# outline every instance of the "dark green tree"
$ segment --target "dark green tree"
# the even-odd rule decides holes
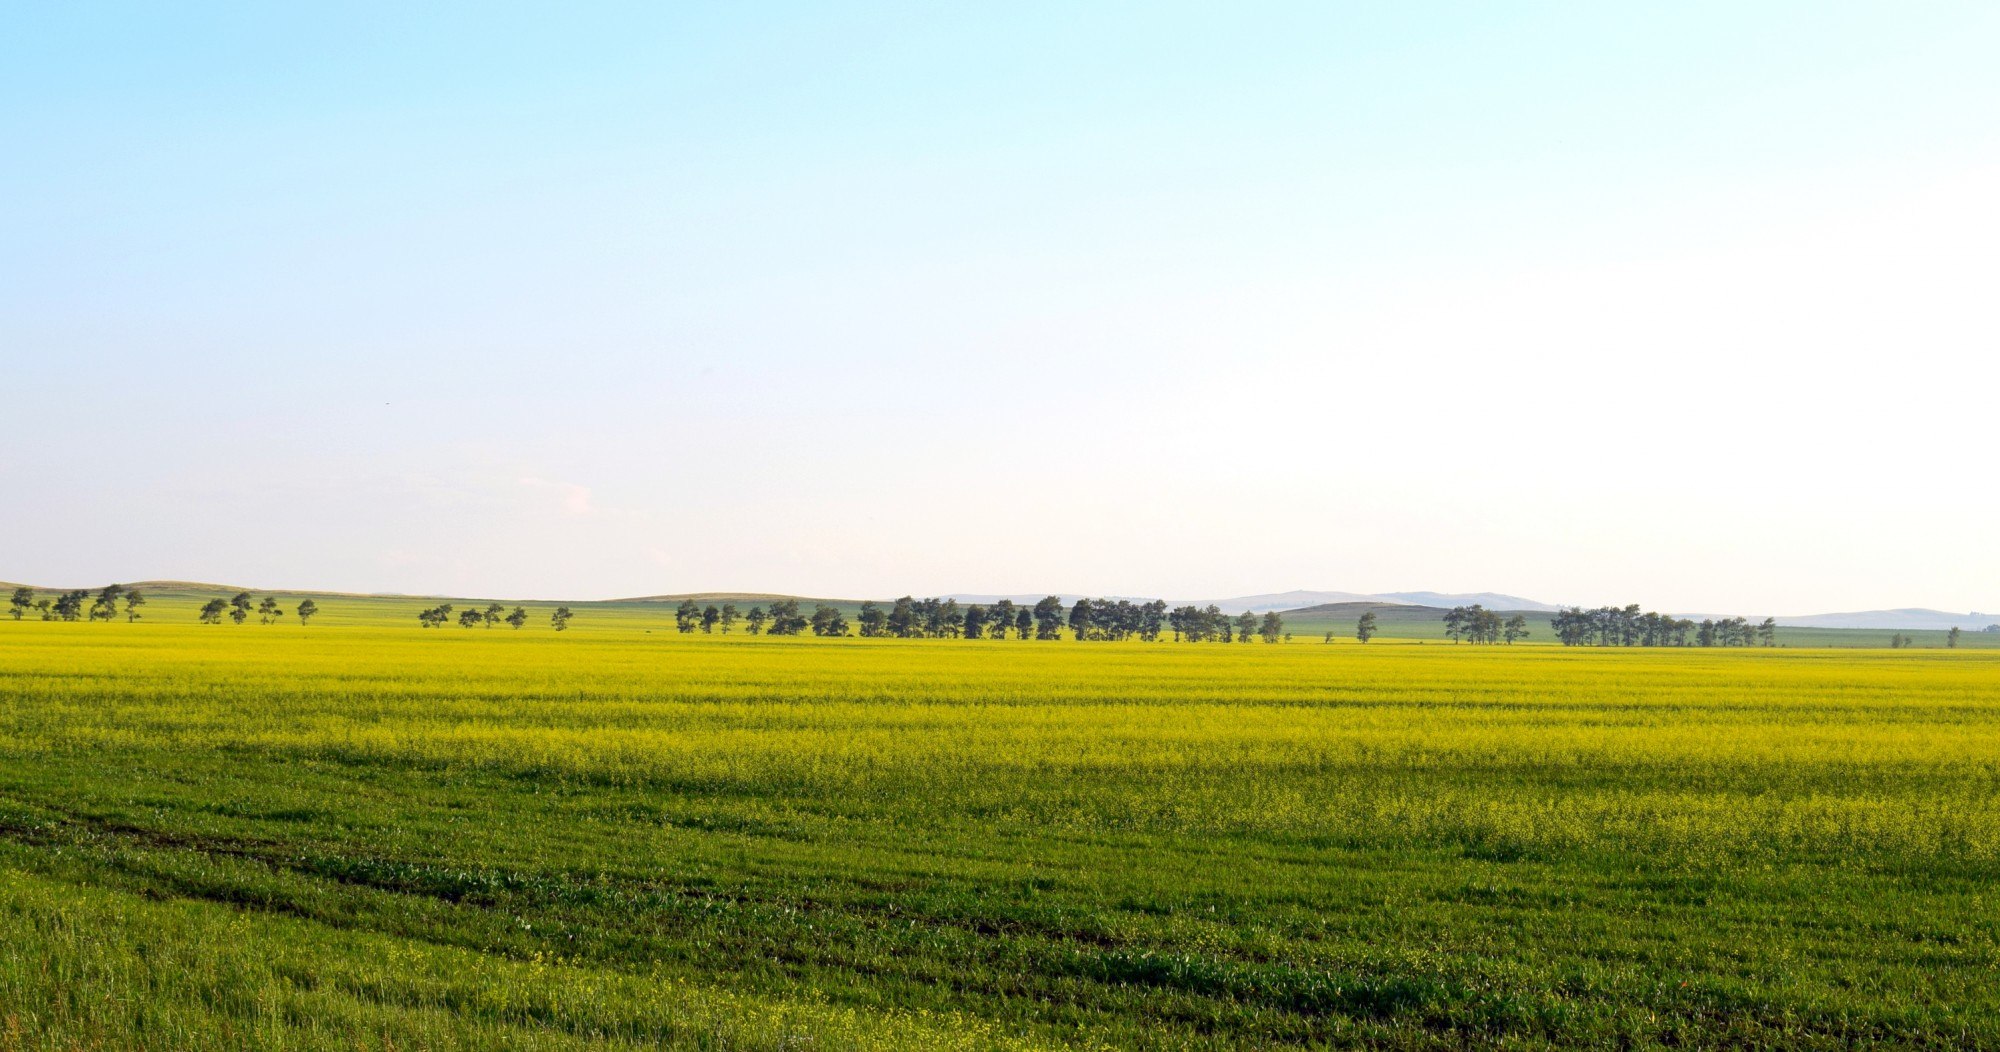
[[[678,606],[675,613],[675,625],[678,632],[684,634],[692,633],[700,620],[701,612],[700,606],[690,599],[682,601]]]
[[[753,606],[746,615],[747,634],[756,635],[761,634],[768,619],[768,615],[761,606]]]
[[[485,627],[489,629],[503,620],[505,613],[504,607],[497,603],[489,603],[481,614]]]
[[[118,601],[124,590],[121,585],[111,584],[102,589],[92,604],[88,614],[89,620],[110,622],[116,618]]]
[[[1358,641],[1364,644],[1370,641],[1377,633],[1377,614],[1371,610],[1361,614],[1357,621],[1355,634]]]
[[[230,600],[231,611],[229,616],[234,624],[241,625],[246,621],[253,609],[252,596],[247,592],[240,592]]]
[[[257,609],[260,619],[260,624],[280,623],[285,613],[274,598],[267,596],[258,604]],[[466,613],[472,613],[476,619],[477,613],[469,610]]]
[[[506,623],[513,629],[518,631],[528,621],[528,615],[523,606],[517,605],[505,618]]]
[[[137,608],[146,604],[147,600],[139,590],[135,588],[127,591],[125,598],[125,606],[128,623],[135,622],[143,617]]]
[[[485,621],[480,610],[469,607],[459,613],[458,622],[462,628],[467,628],[479,626]]]
[[[987,607],[979,604],[971,604],[965,610],[963,621],[963,636],[968,639],[979,639],[984,637],[989,615]]]
[[[846,636],[849,626],[838,608],[824,604],[817,604],[809,620],[811,631],[815,636],[826,637]]]
[[[740,619],[740,614],[736,606],[732,603],[724,603],[720,610],[720,627],[723,634],[729,634]]]
[[[35,593],[32,588],[24,587],[17,587],[13,589],[10,601],[10,612],[13,619],[18,621],[22,619],[24,613],[35,604]]]
[[[55,602],[54,611],[56,619],[65,622],[75,622],[85,615],[85,603],[90,597],[88,592],[81,590],[62,593]]]
[[[704,634],[712,634],[716,626],[721,622],[721,610],[716,604],[709,604],[703,609],[701,617],[701,629]]]
[[[1031,608],[1022,607],[1015,613],[1015,622],[1016,638],[1020,640],[1029,640],[1034,626],[1034,617]]]
[[[551,622],[553,629],[559,632],[565,630],[573,616],[573,612],[565,605],[560,605],[551,613]]]
[[[1283,623],[1281,614],[1275,611],[1264,613],[1259,626],[1259,634],[1265,643],[1277,643],[1283,633]]]
[[[1246,610],[1235,619],[1235,624],[1238,640],[1246,643],[1252,640],[1259,626],[1259,619],[1255,613]]]
[[[989,626],[988,637],[994,639],[1005,639],[1007,634],[1015,625],[1017,614],[1016,605],[1013,600],[1004,598],[995,602],[989,609]]]
[[[1948,631],[1946,637],[1946,647],[1955,649],[1959,646],[1961,638],[1961,627],[1954,625]]]
[[[213,598],[206,602],[199,612],[199,623],[215,625],[220,623],[227,605],[223,599]]]
[[[1032,614],[1035,625],[1035,638],[1046,641],[1060,639],[1064,618],[1063,604],[1059,597],[1051,595],[1037,602],[1032,610]]]
[[[860,636],[871,638],[880,637],[888,634],[888,618],[878,605],[872,601],[862,602],[857,618]]]
[[[771,603],[769,634],[785,636],[800,635],[808,626],[808,619],[800,613],[798,601],[787,599]]]
[[[308,598],[301,600],[295,612],[301,624],[305,626],[318,611],[318,605],[313,599]]]
[[[1507,619],[1503,628],[1505,642],[1510,645],[1519,639],[1527,637],[1530,633],[1525,616],[1518,613]]]

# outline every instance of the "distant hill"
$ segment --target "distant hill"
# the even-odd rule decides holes
[[[1962,614],[1921,608],[1896,609],[1782,617],[1776,619],[1778,625],[1787,627],[1946,630],[1955,627],[1968,631],[1978,631],[2000,622],[2000,614],[1973,612]]]
[[[1370,598],[1419,606],[1447,608],[1461,606],[1480,605],[1493,610],[1540,612],[1557,612],[1561,607],[1521,597],[1498,593],[1441,593],[1426,591],[1380,593]]]

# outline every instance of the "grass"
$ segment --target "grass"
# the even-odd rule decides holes
[[[1608,651],[1401,644],[1174,646],[680,636],[640,617],[579,617],[574,630],[419,630],[394,610],[328,607],[325,623],[199,627],[166,599],[139,625],[0,623],[0,1048],[762,1048],[1761,1047],[1971,1047],[1999,1045],[2000,655],[1975,651]]]

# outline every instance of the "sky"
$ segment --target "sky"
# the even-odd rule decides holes
[[[0,460],[0,578],[60,587],[167,577],[268,587],[581,599],[716,589],[864,598],[961,591],[1218,597],[1289,589],[1499,591],[1550,601],[1776,615],[1900,606],[2000,611],[2000,413],[2000,4],[1772,3],[1351,3],[10,5],[0,43]]]

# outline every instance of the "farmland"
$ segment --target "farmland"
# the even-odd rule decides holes
[[[140,624],[0,623],[0,1048],[230,1048],[1146,1048],[1568,1046],[1962,1047],[2000,1044],[2000,653],[1972,650],[1602,650],[1399,642],[1216,646],[678,636],[638,609],[581,615],[572,631],[417,629],[409,601],[328,599],[319,623],[200,627],[169,597]]]

